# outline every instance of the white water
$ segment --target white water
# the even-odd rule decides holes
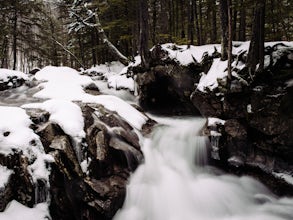
[[[113,220],[225,220],[262,220],[293,219],[293,199],[279,199],[273,196],[265,186],[253,179],[248,177],[239,177],[223,174],[218,170],[207,165],[208,159],[207,155],[208,151],[205,137],[200,136],[200,130],[204,123],[203,119],[187,120],[177,120],[168,127],[160,127],[155,130],[151,139],[146,140],[143,149],[145,157],[145,163],[140,166],[131,177],[130,182],[127,188],[127,193],[125,203],[122,209],[117,213]]]

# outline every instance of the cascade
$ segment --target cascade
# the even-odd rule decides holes
[[[114,220],[193,220],[197,219],[204,220],[258,220],[263,219],[267,220],[288,219],[293,219],[293,199],[285,198],[278,198],[271,193],[264,185],[250,177],[245,176],[239,177],[225,174],[221,171],[208,165],[209,144],[206,137],[201,136],[200,132],[205,122],[206,121],[202,119],[177,120],[169,126],[158,126],[150,139],[146,139],[142,150],[145,156],[145,162],[137,168],[131,177],[127,190],[126,198],[123,207],[115,215]],[[212,140],[216,146],[218,139]]]
[[[46,180],[39,179],[35,182],[34,186],[35,202],[35,204],[42,203],[48,201],[50,193],[50,188]]]

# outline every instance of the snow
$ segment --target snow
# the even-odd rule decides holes
[[[133,78],[129,77],[126,76],[129,67],[135,65],[135,63],[131,63],[129,66],[125,66],[121,63],[117,61],[113,62],[112,62],[104,64],[98,65],[89,69],[85,70],[84,72],[89,74],[96,73],[103,79],[106,81],[109,88],[120,89],[127,89],[132,92],[134,91],[134,82]]]
[[[223,124],[225,124],[225,120],[220,119],[218,118],[210,117],[206,120],[208,120],[207,125],[208,126],[225,125]]]
[[[116,74],[118,75],[113,75],[108,78],[108,85],[110,88],[121,89],[128,89],[133,92],[134,90],[134,82],[133,78],[129,77],[128,77],[125,75],[120,75]]]
[[[91,103],[95,103],[103,105],[106,108],[112,111],[116,111],[120,116],[136,129],[141,130],[143,125],[145,124],[148,118],[147,117],[132,106],[126,102],[121,99],[111,95],[104,95],[94,96],[88,95],[83,98],[83,102]]]
[[[0,189],[5,187],[9,180],[10,175],[13,174],[13,171],[9,169],[7,169],[7,167],[0,165]]]
[[[293,87],[293,79],[291,79],[287,81],[286,84],[287,87]]]
[[[6,107],[0,106],[0,153],[6,155],[10,153],[13,153],[12,149],[16,149],[23,150],[30,145],[30,141],[38,138],[38,136],[29,128],[31,121],[26,113],[23,109],[15,107]]]
[[[58,98],[70,100],[74,100],[84,94],[83,88],[95,82],[89,77],[80,75],[76,70],[68,67],[60,67],[48,66],[36,73],[35,78],[36,79],[44,82],[39,85],[42,90],[34,95],[34,97],[41,98]]]
[[[45,154],[43,147],[39,138],[29,127],[32,123],[29,117],[26,113],[24,109],[16,107],[6,107],[0,106],[0,154],[6,155],[13,154],[15,150],[18,151],[22,151],[25,156],[32,162],[28,167],[28,170],[32,176],[34,181],[38,179],[44,179],[48,180],[49,175],[49,171],[46,166],[47,163],[53,162],[53,158],[49,155]]]
[[[18,71],[6,69],[2,69],[1,67],[0,72],[0,81],[5,81],[3,82],[9,81],[10,78],[14,77],[25,80],[28,80],[28,76],[25,73]]]
[[[76,104],[70,101],[57,99],[52,99],[41,103],[36,103],[28,104],[21,106],[24,108],[38,108],[49,112],[50,116],[49,120],[52,122],[56,123],[62,128],[65,133],[73,137],[77,137],[81,138],[85,137],[85,133],[83,129],[84,127],[84,121],[80,107]]]
[[[40,203],[38,204],[33,208],[29,208],[14,200],[7,205],[6,210],[3,211],[5,212],[0,212],[0,219],[3,220],[46,220],[50,219],[48,204],[44,203]]]
[[[227,69],[227,65],[228,61],[221,61],[220,58],[216,58],[218,59],[214,59],[213,63],[210,69],[207,74],[203,74],[201,78],[197,87],[197,89],[203,92],[204,92],[206,88],[212,90],[218,87],[218,79],[221,79],[227,76],[227,71],[224,71]]]
[[[214,44],[198,46],[190,46],[188,49],[188,45],[178,45],[170,43],[169,43],[161,45],[162,49],[168,52],[168,56],[172,59],[173,59],[177,60],[180,64],[186,66],[194,62],[194,59],[199,63],[202,59],[204,53],[207,52],[210,56],[214,51],[215,53],[215,47],[217,51],[221,51],[221,45],[219,44]]]
[[[84,71],[88,73],[95,72],[102,74],[115,73],[113,74],[119,73],[126,67],[121,63],[118,61],[112,61],[114,62],[109,62],[105,64],[102,64],[94,66],[89,69],[88,69]]]
[[[171,43],[161,45],[162,49],[166,51],[168,55],[168,57],[177,61],[182,65],[186,66],[194,62],[199,63],[201,62],[205,54],[207,54],[210,56],[216,51],[221,52],[221,44],[214,44],[198,46],[178,45]],[[197,89],[202,92],[206,92],[205,89],[213,90],[219,86],[217,80],[220,79],[226,80],[227,76],[227,61],[222,61],[219,59],[214,59],[212,65],[210,69],[206,74],[202,73],[202,76],[198,85]],[[281,42],[269,42],[265,43],[265,47],[272,47],[277,44],[281,43],[287,46],[280,45],[278,50],[273,53],[273,63],[275,63],[283,53],[282,49],[286,49],[288,45],[288,47],[293,47],[293,42],[279,41]],[[241,53],[244,53],[244,56],[247,55],[250,45],[250,41],[242,42],[234,41],[233,44],[232,53],[237,56]],[[232,64],[232,68],[238,71],[242,70],[245,66],[245,63],[235,60]],[[264,62],[264,67],[267,68],[270,63],[270,56],[266,54]],[[232,72],[232,75],[239,79],[237,72]]]
[[[141,130],[143,125],[147,121],[147,117],[129,104],[121,99],[111,95],[103,95],[95,96],[84,92],[83,87],[84,86],[94,82],[90,77],[78,75],[78,72],[70,68],[64,67],[46,67],[36,74],[36,79],[41,80],[47,80],[42,85],[44,88],[33,96],[41,98],[56,99],[55,101],[48,102],[43,105],[37,104],[24,105],[25,108],[33,107],[42,108],[54,114],[53,119],[57,121],[60,125],[67,130],[68,134],[73,135],[78,135],[83,136],[79,133],[81,126],[81,122],[77,108],[68,102],[71,101],[80,101],[86,103],[92,103],[101,104],[111,111],[115,111],[136,129]],[[76,127],[70,130],[71,126]],[[57,103],[57,107],[53,106]],[[74,110],[74,113],[70,112]]]
[[[252,108],[251,104],[248,104],[247,107],[247,112],[250,113],[254,113],[252,112]]]
[[[288,183],[292,185],[293,185],[293,176],[285,173],[281,173],[273,172],[273,173],[275,176],[280,178],[284,180]]]

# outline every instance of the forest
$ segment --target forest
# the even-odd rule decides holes
[[[0,62],[1,68],[15,69],[27,72],[36,67],[43,67],[47,65],[79,67],[88,68],[94,65],[116,60],[115,53],[111,53],[105,39],[109,42],[129,60],[136,56],[142,47],[148,49],[157,44],[172,42],[177,44],[200,45],[215,43],[221,43],[222,38],[228,38],[228,22],[231,27],[231,41],[246,41],[252,39],[253,33],[261,29],[260,27],[253,27],[259,4],[263,4],[263,12],[264,41],[291,41],[293,34],[293,5],[289,0],[264,0],[260,1],[246,0],[152,0],[145,1],[133,0],[55,0],[37,0],[33,1],[21,0],[14,0],[10,1],[0,0]],[[143,39],[140,35],[140,30],[146,33]],[[141,46],[141,40],[143,40],[143,46]]]

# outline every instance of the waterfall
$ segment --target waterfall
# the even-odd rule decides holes
[[[202,220],[260,220],[293,219],[293,199],[279,199],[272,195],[266,187],[259,182],[249,177],[240,177],[224,174],[208,165],[208,151],[207,138],[200,135],[201,130],[204,124],[205,120],[201,119],[188,120],[178,120],[170,126],[160,126],[153,133],[152,137],[145,140],[143,151],[145,158],[144,164],[140,165],[131,177],[127,190],[126,199],[122,209],[116,213],[114,220]]]
[[[39,179],[34,183],[35,204],[46,202],[48,201],[50,192],[49,193],[50,188],[46,180]]]

